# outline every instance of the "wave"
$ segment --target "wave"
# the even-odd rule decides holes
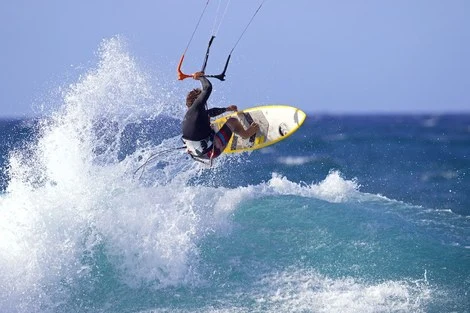
[[[134,171],[153,153],[178,145],[179,139],[169,127],[159,128],[160,140],[129,136],[128,129],[141,123],[144,116],[155,119],[161,118],[172,110],[174,115],[183,116],[171,103],[177,103],[174,90],[160,87],[156,94],[148,77],[129,54],[122,39],[118,37],[103,42],[99,52],[101,59],[97,68],[89,71],[65,91],[62,106],[48,117],[39,122],[36,138],[27,146],[13,150],[9,155],[7,192],[0,196],[0,291],[0,307],[4,311],[33,312],[66,311],[67,303],[74,302],[77,294],[91,295],[111,280],[116,288],[160,290],[171,287],[204,286],[201,270],[203,242],[212,236],[228,236],[237,224],[231,219],[242,203],[254,199],[273,196],[295,196],[315,199],[329,203],[359,203],[367,201],[394,202],[382,196],[363,193],[357,181],[343,178],[339,171],[332,171],[319,183],[295,183],[276,173],[265,183],[231,188],[215,186],[205,167],[178,153],[163,154],[157,164],[149,165],[141,180],[135,178]],[[406,302],[410,298],[426,299],[430,289],[425,285],[399,281],[369,284],[350,279],[332,279],[311,271],[290,270],[265,277],[249,297],[262,309],[265,305],[285,311],[316,305],[326,310],[350,307],[353,312],[369,307],[382,309],[391,305],[407,311],[421,306],[418,300]],[[216,174],[231,158],[221,158],[211,171]],[[371,298],[360,297],[365,292],[375,296]],[[336,295],[337,303],[327,300]],[[125,144],[134,140],[132,149]]]

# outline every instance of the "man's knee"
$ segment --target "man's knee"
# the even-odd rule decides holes
[[[226,124],[230,127],[232,131],[234,131],[238,130],[240,123],[237,118],[232,117],[230,118],[226,121]]]

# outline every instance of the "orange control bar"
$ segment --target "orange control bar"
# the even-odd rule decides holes
[[[184,58],[185,55],[183,54],[180,59],[177,70],[177,76],[178,80],[184,80],[184,79],[193,77],[192,75],[188,75],[183,73],[181,69],[181,68]]]

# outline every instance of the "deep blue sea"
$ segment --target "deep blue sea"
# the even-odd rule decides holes
[[[470,114],[372,115],[326,115],[315,112],[313,105],[304,124],[298,132],[276,145],[248,154],[223,156],[210,168],[192,160],[180,150],[165,151],[182,146],[179,128],[185,105],[175,106],[186,90],[169,85],[148,75],[129,54],[119,38],[103,42],[99,52],[100,62],[62,90],[40,119],[0,120],[0,312],[379,312],[470,312]],[[134,173],[150,156],[159,155],[139,172]],[[238,104],[240,108],[262,104]]]

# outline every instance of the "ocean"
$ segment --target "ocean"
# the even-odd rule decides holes
[[[39,118],[0,120],[0,312],[378,312],[470,312],[470,114],[362,115],[326,115],[311,111],[300,130],[280,143],[252,153],[221,156],[211,168],[192,160],[178,148],[182,143],[179,136],[185,90],[147,73],[118,37],[103,41],[98,53],[99,61],[74,82],[61,87]],[[136,172],[151,155],[156,158]],[[212,107],[225,105],[211,102]]]

